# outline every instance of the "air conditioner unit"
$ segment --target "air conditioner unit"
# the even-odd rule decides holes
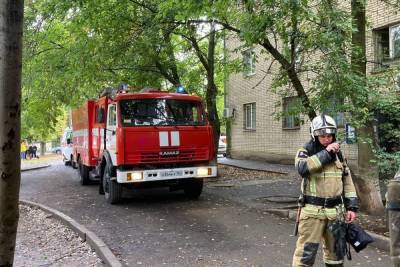
[[[234,117],[234,113],[235,109],[231,108],[224,108],[223,115],[225,118],[230,118]]]

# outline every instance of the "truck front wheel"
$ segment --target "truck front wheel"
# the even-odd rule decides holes
[[[79,175],[80,177],[80,181],[81,185],[88,185],[90,184],[89,173],[89,168],[87,166],[83,165],[81,159],[79,159],[78,168]]]
[[[122,185],[120,184],[115,180],[111,180],[111,171],[108,165],[106,165],[105,168],[102,180],[103,188],[106,201],[111,204],[116,204],[121,201],[122,195]]]
[[[104,195],[105,194],[104,190],[103,181],[103,177],[100,177],[99,189],[99,193],[100,195]]]
[[[185,181],[184,188],[184,192],[187,197],[191,199],[197,199],[201,195],[203,187],[203,179],[193,178],[195,179],[189,179]]]

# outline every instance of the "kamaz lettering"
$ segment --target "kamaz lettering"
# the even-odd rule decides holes
[[[158,155],[163,156],[172,156],[179,155],[179,151],[162,151],[158,153],[160,154]]]

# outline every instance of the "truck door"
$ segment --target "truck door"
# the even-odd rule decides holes
[[[92,143],[93,149],[93,157],[99,159],[101,155],[102,144],[104,139],[104,129],[106,126],[106,108],[104,102],[104,101],[100,102],[97,102],[95,106],[95,112],[94,125],[92,131],[93,145]]]
[[[116,154],[117,150],[116,143],[116,139],[117,119],[117,112],[116,108],[117,108],[116,104],[110,104],[108,107],[108,113],[107,111],[108,119],[107,117],[106,139],[105,143],[106,149],[109,152],[114,165],[116,165]]]

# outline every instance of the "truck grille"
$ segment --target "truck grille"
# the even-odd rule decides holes
[[[171,162],[188,161],[192,161],[207,160],[208,156],[208,151],[206,150],[187,150],[185,151],[179,151],[179,154],[177,155],[172,154],[168,155],[162,155],[161,156],[159,152],[142,152],[140,155],[140,162],[143,163]]]

